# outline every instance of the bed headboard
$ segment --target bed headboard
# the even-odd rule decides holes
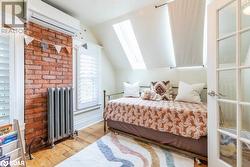
[[[104,109],[106,105],[106,102],[112,99],[114,99],[122,97],[124,92],[122,92],[111,94],[107,94],[105,90],[103,91],[104,93]],[[203,103],[207,103],[207,88],[204,88],[201,94],[201,100]],[[142,90],[150,89],[150,86],[140,86],[140,94],[144,91]],[[176,86],[171,87],[173,88],[174,95],[177,95],[178,89],[178,87]]]

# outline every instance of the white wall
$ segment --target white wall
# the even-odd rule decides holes
[[[123,82],[135,82],[140,81],[142,85],[149,85],[151,81],[166,80],[172,81],[174,85],[178,85],[178,81],[185,81],[189,83],[193,83],[202,82],[206,83],[206,69],[202,68],[186,69],[170,69],[166,67],[173,66],[173,59],[172,52],[170,52],[170,37],[168,33],[169,26],[168,21],[168,13],[166,7],[156,9],[151,5],[138,10],[100,24],[96,25],[92,27],[93,31],[96,36],[99,43],[104,46],[104,50],[114,67],[115,69],[116,90],[120,92],[123,88]],[[148,70],[132,70],[126,56],[114,31],[112,25],[127,19],[130,19],[140,48],[146,65]],[[107,84],[111,84],[111,81],[107,81]]]
[[[102,50],[102,57],[101,61],[102,65],[101,71],[102,75],[101,78],[102,76],[102,89],[100,90],[106,90],[108,94],[113,93],[117,92],[116,91],[116,75],[115,70],[107,57],[105,52],[106,51]]]
[[[152,6],[148,6],[136,11],[129,13],[125,15],[92,27],[93,33],[94,31],[96,38],[92,39],[96,42],[97,38],[99,44],[103,45],[102,64],[102,89],[107,90],[107,93],[119,92],[123,90],[123,82],[135,82],[140,81],[142,85],[149,85],[151,81],[170,80],[174,85],[178,85],[178,81],[184,81],[190,83],[207,83],[207,75],[206,68],[169,69],[164,67],[174,66],[172,65],[173,57],[169,48],[169,35],[167,30],[170,26],[166,23],[168,19],[167,15],[167,11],[165,7],[156,9]],[[147,70],[132,70],[126,56],[114,31],[112,25],[126,19],[130,19],[133,25],[133,28],[141,50],[143,57],[147,67]],[[100,119],[100,110],[93,111],[83,114],[91,120],[96,120]],[[86,118],[82,120],[82,114],[78,120],[89,122]],[[93,36],[93,34],[89,36]]]
[[[106,91],[111,93],[115,92],[116,88],[116,86],[115,81],[116,83],[115,74],[115,70],[105,51],[105,48],[102,48],[101,61],[101,90],[106,90]],[[82,26],[82,29],[85,30],[86,30],[86,32],[84,36],[86,41],[88,41],[98,45],[98,42],[96,38],[92,32],[93,31],[85,26]]]
[[[101,58],[101,72],[100,77],[101,75],[100,89],[100,93],[99,91],[100,96],[99,100],[101,105],[100,108],[96,109],[96,108],[89,110],[81,111],[77,111],[75,115],[74,116],[74,123],[75,129],[77,129],[78,130],[91,125],[102,120],[103,104],[103,90],[108,90],[106,91],[111,93],[116,91],[116,83],[114,70],[110,62],[107,58],[104,51],[102,51]],[[85,34],[84,35],[84,39],[86,42],[97,43],[96,39],[92,33],[91,30],[83,26],[84,27],[82,28],[87,30]],[[74,73],[74,77],[76,76]],[[75,67],[75,62],[74,65]],[[75,74],[75,69],[74,72]],[[75,78],[74,81],[75,83]]]
[[[124,82],[128,82],[132,83],[135,82],[140,81],[140,85],[146,86],[150,84],[150,82],[155,81],[162,81],[169,80],[171,81],[173,85],[178,85],[179,80],[180,81],[184,81],[188,83],[206,83],[207,79],[207,75],[206,70],[205,68],[196,68],[190,69],[192,68],[180,69],[159,68],[155,69],[147,70],[120,70],[116,71],[116,78],[117,78],[116,82],[117,86],[117,90],[121,91],[123,89],[122,84]]]

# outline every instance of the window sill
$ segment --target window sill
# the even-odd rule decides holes
[[[101,108],[101,104],[91,107],[86,108],[81,110],[78,110],[74,111],[74,115],[77,115],[82,114],[86,112],[93,111]]]

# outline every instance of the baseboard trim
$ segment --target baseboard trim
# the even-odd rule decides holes
[[[101,118],[101,119],[90,124],[76,130],[82,130],[91,126],[98,123],[103,121],[103,118]]]

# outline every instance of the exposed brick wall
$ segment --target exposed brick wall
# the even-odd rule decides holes
[[[47,50],[43,51],[41,45],[41,43],[37,41],[34,41],[28,45],[29,46],[25,45],[25,121],[26,125],[25,134],[26,143],[29,144],[34,137],[40,137],[47,138],[47,89],[51,87],[57,87],[72,86],[72,50],[69,54],[66,49],[63,47],[59,55],[54,47],[50,45]],[[72,38],[69,36],[43,27],[32,23],[26,23],[26,34],[33,37],[43,41],[53,43],[59,45],[64,45],[72,47]]]

